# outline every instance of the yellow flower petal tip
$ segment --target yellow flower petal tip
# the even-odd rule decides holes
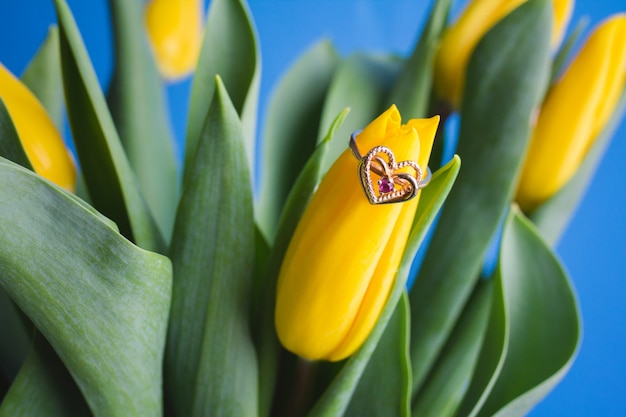
[[[526,0],[472,0],[456,22],[444,31],[435,60],[435,90],[439,96],[452,104],[455,108],[459,108],[461,101],[466,68],[470,58],[477,44],[488,31],[497,23],[522,4]],[[552,44],[555,49],[560,42],[571,16],[574,0],[553,0],[553,21]]]
[[[0,63],[0,96],[4,102],[10,115],[23,147],[36,173],[71,192],[75,191],[76,181],[76,170],[73,158],[64,143],[61,136],[44,108],[31,91],[18,80],[18,79]]]
[[[626,14],[617,14],[600,24],[587,40],[580,51],[562,77],[550,90],[541,108],[533,134],[517,190],[516,200],[524,211],[532,211],[560,190],[574,175],[597,137],[602,131],[614,112],[625,86],[626,72]]]
[[[153,50],[158,68],[164,78],[174,80],[182,78],[190,74],[196,66],[202,42],[202,34],[203,4],[202,0],[152,0],[146,5],[144,17],[149,41]]]
[[[364,343],[379,317],[393,285],[420,195],[410,201],[384,205],[371,205],[362,189],[357,169],[359,163],[348,148],[340,156],[328,171],[300,220],[284,258],[278,279],[275,315],[275,323],[278,336],[285,348],[306,359],[337,361],[350,356]],[[439,118],[411,120],[402,125],[399,110],[394,105],[367,126],[357,137],[357,144],[362,155],[380,144],[392,150],[397,160],[414,160],[425,168],[428,162]]]

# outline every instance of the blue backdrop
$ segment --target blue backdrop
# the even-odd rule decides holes
[[[584,320],[584,338],[580,353],[570,372],[552,394],[531,413],[532,417],[551,416],[609,416],[624,415],[626,408],[626,332],[623,327],[626,316],[626,282],[623,271],[626,248],[623,189],[626,178],[622,158],[626,158],[626,123],[622,122],[583,202],[558,248],[559,253],[572,276],[578,293]],[[259,33],[263,59],[261,91],[261,120],[271,90],[281,75],[301,52],[322,37],[329,38],[343,55],[359,50],[384,50],[407,54],[420,30],[429,2],[401,0],[392,1],[360,0],[249,0]],[[45,36],[48,26],[56,20],[51,0],[10,1],[2,0],[0,4],[0,61],[16,74],[20,74]],[[106,1],[69,0],[101,81],[106,86],[110,77],[112,62],[111,39]],[[626,10],[623,0],[579,0],[572,22],[589,15],[592,27],[609,14]],[[172,86],[168,90],[173,125],[178,138],[183,138],[189,81]]]

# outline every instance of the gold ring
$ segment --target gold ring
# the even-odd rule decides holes
[[[377,146],[369,150],[363,157],[356,144],[356,138],[362,131],[358,130],[351,134],[349,144],[352,153],[359,162],[358,167],[359,176],[363,190],[371,204],[385,204],[403,202],[407,201],[415,197],[420,189],[425,187],[431,180],[431,170],[427,167],[426,175],[424,178],[422,169],[417,162],[409,160],[396,162],[394,154],[387,146]],[[377,175],[377,191],[374,187],[375,178],[372,174]],[[399,171],[408,167],[408,172]]]

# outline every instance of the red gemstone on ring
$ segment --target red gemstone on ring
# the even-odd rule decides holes
[[[392,179],[387,177],[383,177],[378,180],[378,185],[380,193],[386,194],[392,192],[394,189],[394,184]]]

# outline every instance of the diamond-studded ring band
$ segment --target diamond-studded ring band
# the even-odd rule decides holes
[[[359,161],[358,170],[362,186],[367,198],[371,204],[384,204],[408,201],[416,196],[419,189],[423,188],[430,182],[431,176],[430,168],[426,168],[427,173],[424,177],[422,169],[415,161],[411,160],[396,162],[392,150],[384,146],[377,146],[368,151],[366,155],[362,156],[356,143],[356,138],[362,131],[356,130],[350,137],[349,146],[355,158]],[[375,190],[372,173],[378,175],[377,188]],[[408,168],[408,172],[399,170]],[[415,174],[411,174],[412,169]]]

